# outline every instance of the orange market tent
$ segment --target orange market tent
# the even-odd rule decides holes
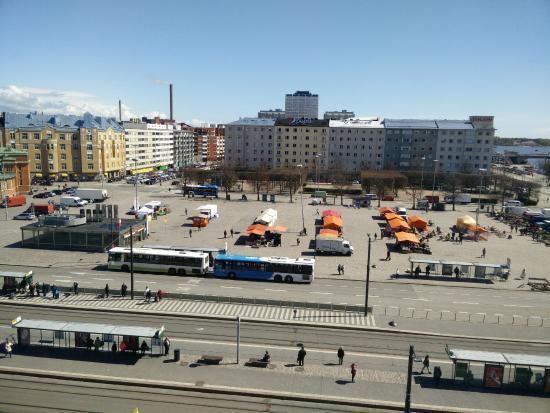
[[[391,220],[397,218],[403,219],[400,215],[396,214],[393,212],[389,213],[384,214],[384,218],[387,220]]]
[[[409,217],[409,223],[411,227],[423,230],[427,227],[428,223],[428,221],[421,217],[417,215],[412,215],[414,216]]]
[[[397,242],[409,242],[417,244],[421,243],[420,242],[415,234],[406,232],[396,232],[395,235]]]
[[[282,226],[271,226],[273,227],[268,227],[267,226],[266,231],[275,232],[286,232],[288,231],[288,227]]]
[[[383,215],[387,213],[395,213],[395,210],[389,207],[382,207],[378,210],[381,215]]]
[[[332,229],[340,232],[343,227],[343,223],[341,218],[333,216],[327,216],[323,218],[323,227],[325,228]]]
[[[261,236],[265,235],[266,230],[265,229],[261,229],[257,228],[255,229],[247,230],[246,233],[250,235],[254,235]]]
[[[334,210],[324,210],[322,213],[322,217],[331,216],[340,217],[341,219],[341,215],[338,211]]]
[[[249,234],[260,235],[258,236],[264,235],[267,230],[268,227],[266,225],[258,224],[254,224],[247,227],[247,228],[245,232]]]
[[[209,221],[209,220],[207,217],[203,216],[196,216],[192,217],[192,226],[195,227],[205,227],[208,225]]]
[[[398,231],[404,229],[411,229],[411,228],[408,223],[403,220],[399,219],[393,219],[389,221],[388,222],[388,223],[392,231]]]
[[[338,238],[339,236],[339,232],[335,230],[329,229],[321,229],[319,233],[319,236],[322,238]]]
[[[476,220],[470,216],[466,215],[465,216],[458,218],[456,222],[456,226],[460,229],[461,228],[467,227],[466,228],[473,225],[476,225]]]

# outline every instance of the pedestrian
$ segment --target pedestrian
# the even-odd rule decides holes
[[[78,282],[75,281],[73,284],[73,293],[76,295],[78,295],[78,286],[79,288]]]
[[[338,264],[337,269],[339,275],[341,275],[341,264]]]
[[[356,363],[352,363],[351,366],[351,372],[352,382],[356,381],[355,380],[355,378],[357,371],[357,367]]]
[[[305,357],[307,353],[305,350],[303,345],[302,345],[298,353],[297,361],[299,366],[304,366],[304,363]]]
[[[224,239],[227,238],[227,230],[224,230]]]
[[[341,270],[343,276],[345,273],[345,268],[343,264],[341,266]]]
[[[231,239],[232,237],[233,239],[234,233],[234,231],[232,227],[230,230]]]
[[[297,316],[297,309],[293,309],[293,318],[296,318]]]
[[[374,239],[376,242],[378,234],[376,232],[374,235]]]
[[[124,297],[126,296],[127,288],[127,286],[124,282],[121,287],[121,296]]]
[[[345,355],[345,353],[342,347],[339,347],[338,351],[337,352],[337,356],[339,360],[339,365],[341,365],[343,364],[343,360]]]
[[[35,285],[31,283],[29,287],[30,296],[33,297],[34,297]]]
[[[192,238],[192,229],[189,229],[189,238]]]
[[[484,248],[483,247],[482,252],[481,258],[485,258],[486,254],[486,248]]]
[[[37,281],[35,284],[35,288],[36,294],[39,298],[40,295],[40,285]]]
[[[94,342],[94,347],[95,351],[98,351],[101,346],[102,348],[103,344],[99,337],[96,337],[95,341]]]
[[[429,277],[430,273],[430,266],[429,263],[426,267],[425,272],[427,277]]]
[[[105,298],[108,298],[109,297],[109,293],[110,291],[108,283],[105,286],[104,290],[105,296]]]
[[[141,355],[144,355],[147,350],[149,350],[149,346],[147,344],[145,340],[143,340],[141,346],[140,345]]]
[[[387,253],[386,258],[385,260],[387,261],[391,261],[391,251],[388,249]]]
[[[188,211],[186,207],[185,209],[185,215],[189,214],[188,213]]]
[[[52,294],[52,298],[56,299],[54,298],[56,298],[56,294],[57,288],[55,284],[54,285],[53,284],[51,288]]]
[[[161,300],[163,297],[164,293],[162,289],[160,289],[157,291],[157,295],[158,301],[162,301]]]
[[[6,339],[5,345],[4,346],[6,354],[6,359],[9,355],[10,358],[12,358],[13,345],[12,344],[9,340],[10,339]]]
[[[117,351],[117,346],[116,342],[113,342],[112,347],[111,345],[111,350],[114,355]]]
[[[454,272],[454,273],[457,279],[458,277],[459,279],[460,272],[459,268],[457,267],[459,266],[455,267]]]
[[[431,374],[429,367],[429,355],[426,355],[423,361],[423,367],[420,374],[423,374],[425,369],[429,370],[428,371],[428,374]]]
[[[319,215],[319,211],[320,210],[316,209],[316,215]]]
[[[463,235],[461,232],[459,235],[459,242],[461,246],[463,242]]]
[[[418,278],[421,272],[420,264],[419,266],[418,264],[414,271],[416,279],[417,278]]]
[[[164,349],[164,354],[165,356],[169,355],[170,343],[170,341],[168,337],[165,337],[163,341]]]
[[[147,289],[146,294],[146,299],[147,303],[150,303],[152,294],[150,289]]]
[[[170,194],[171,191],[171,187],[170,186],[168,190]]]
[[[527,269],[523,268],[520,276],[521,279],[525,279],[526,275],[526,270]]]

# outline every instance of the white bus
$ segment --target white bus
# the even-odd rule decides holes
[[[154,272],[167,273],[171,275],[203,275],[208,272],[209,260],[208,254],[203,252],[180,251],[144,248],[133,248],[133,267],[135,271],[142,272]],[[116,247],[109,250],[108,257],[108,269],[113,270],[130,271],[130,248]]]

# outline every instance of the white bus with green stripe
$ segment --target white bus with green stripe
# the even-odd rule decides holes
[[[203,252],[185,251],[168,250],[148,248],[133,248],[133,268],[135,272],[162,273],[167,273],[171,275],[203,275],[208,272],[208,268],[209,258],[208,253]],[[108,269],[113,270],[130,271],[131,265],[131,253],[130,248],[116,247],[109,250],[108,261]]]

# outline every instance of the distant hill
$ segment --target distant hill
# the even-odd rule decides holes
[[[539,139],[517,138],[511,138],[495,137],[495,145],[502,146],[550,146],[550,139]]]

